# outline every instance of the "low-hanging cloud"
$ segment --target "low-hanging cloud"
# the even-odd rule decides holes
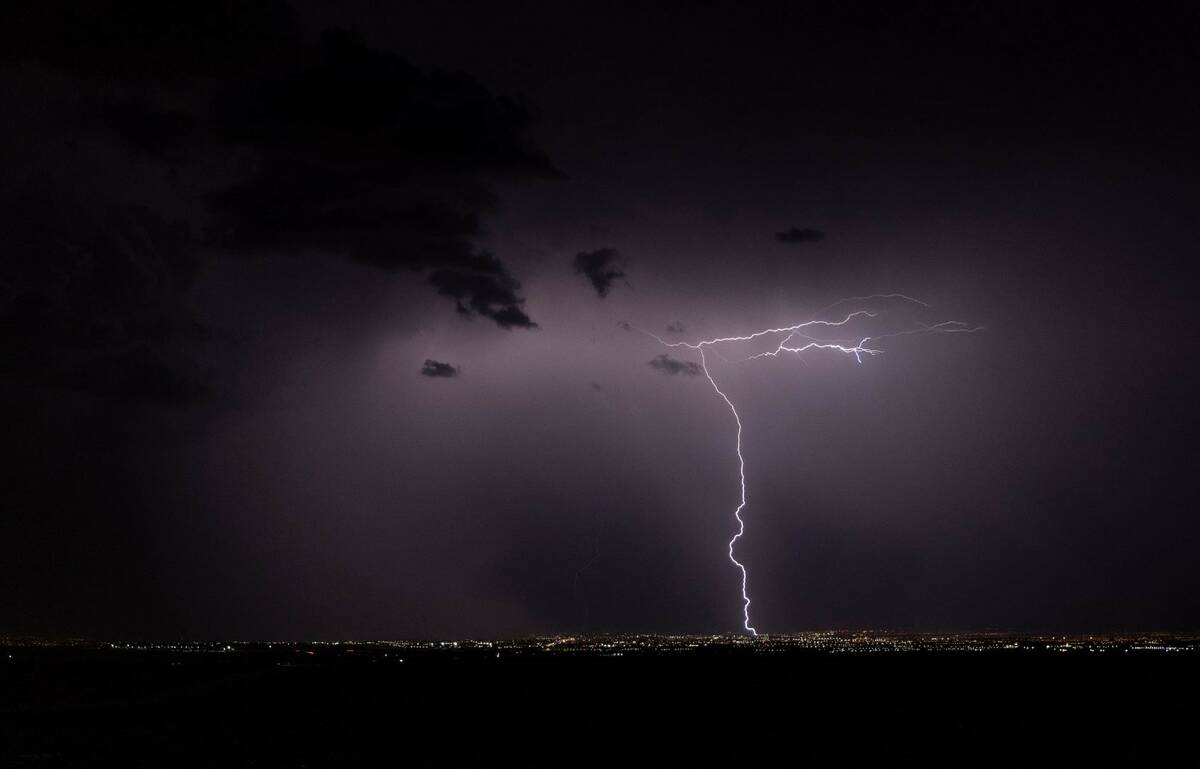
[[[576,273],[584,275],[588,280],[601,298],[606,297],[615,281],[625,277],[624,265],[619,252],[615,248],[608,247],[590,251],[581,251],[574,257],[574,266]]]
[[[670,375],[676,375],[697,376],[703,373],[703,368],[697,363],[675,359],[666,354],[660,354],[647,363],[650,367],[662,373]]]
[[[824,232],[815,228],[803,227],[791,227],[789,229],[775,233],[775,238],[778,242],[786,244],[799,244],[819,241],[824,238]]]
[[[533,328],[537,326],[523,310],[524,300],[518,293],[519,285],[497,260],[494,268],[471,271],[452,269],[435,270],[428,278],[441,294],[455,299],[458,312],[465,315],[478,314],[491,319],[502,328]],[[491,257],[484,252],[483,257]]]
[[[460,375],[460,368],[448,363],[439,361],[432,359],[426,359],[423,364],[419,374],[432,378],[451,378]]]

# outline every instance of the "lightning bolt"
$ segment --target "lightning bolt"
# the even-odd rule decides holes
[[[834,329],[846,326],[859,319],[879,317],[880,313],[862,309],[847,313],[839,320],[809,320],[791,326],[764,329],[743,335],[718,337],[697,342],[669,342],[649,331],[638,329],[667,348],[688,348],[699,352],[701,368],[712,388],[728,407],[736,423],[735,447],[739,466],[740,498],[734,514],[738,529],[728,543],[728,557],[740,572],[744,629],[753,636],[759,635],[750,618],[751,599],[748,590],[748,569],[734,554],[736,542],[745,534],[745,522],[741,515],[747,504],[744,457],[742,451],[742,422],[734,403],[720,387],[707,366],[706,348],[726,361],[715,346],[723,343],[746,342],[777,335],[781,337],[774,349],[748,356],[743,361],[778,357],[785,352],[799,356],[811,350],[826,350],[854,356],[860,365],[864,356],[877,356],[884,351],[867,346],[869,342],[901,336],[954,333],[972,333],[983,330],[960,321],[944,321],[930,325],[917,322],[917,328],[863,337],[856,341],[824,339],[813,335],[818,329]],[[816,315],[849,303],[894,299],[926,308],[931,307],[927,303],[903,294],[892,293],[846,298],[820,309]]]
[[[727,395],[720,389],[707,367],[703,346],[699,346],[702,369],[713,388],[729,407],[737,423],[736,440],[736,451],[739,463],[740,499],[734,515],[738,525],[738,530],[728,543],[728,557],[741,572],[741,593],[743,601],[743,624],[745,629],[756,637],[758,632],[750,623],[749,609],[751,602],[748,592],[748,573],[744,564],[737,560],[734,554],[734,546],[738,539],[743,536],[745,529],[744,521],[741,516],[741,512],[747,505],[745,475],[745,463],[741,448],[742,423],[734,405]]]

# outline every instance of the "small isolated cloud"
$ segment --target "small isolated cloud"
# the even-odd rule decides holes
[[[778,242],[788,244],[797,244],[820,241],[825,237],[822,231],[812,228],[805,228],[793,227],[786,230],[775,233],[775,238]]]
[[[680,321],[676,321],[668,324],[666,327],[666,331],[670,333],[681,334],[686,331],[684,324]]]
[[[420,371],[421,375],[433,378],[449,378],[458,376],[460,372],[459,368],[451,364],[430,359],[426,359]]]
[[[597,250],[579,252],[574,258],[574,267],[576,272],[583,275],[587,278],[601,298],[605,297],[609,291],[613,282],[625,277],[622,260],[618,251],[613,248],[602,248]]]
[[[670,375],[677,375],[681,374],[689,376],[695,376],[700,375],[703,371],[701,366],[693,362],[683,361],[673,358],[666,354],[658,355],[648,363],[649,366],[662,373]]]

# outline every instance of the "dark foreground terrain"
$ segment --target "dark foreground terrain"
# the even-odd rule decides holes
[[[1188,746],[1194,736],[1200,637],[1146,636],[1096,637],[974,635],[813,634],[757,638],[678,636],[564,637],[516,641],[132,644],[4,639],[0,654],[0,766],[270,766],[381,765],[518,761],[525,763],[733,761],[890,760],[917,758],[976,764],[1003,760],[1114,758],[1153,761]]]

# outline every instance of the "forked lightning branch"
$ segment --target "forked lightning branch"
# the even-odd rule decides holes
[[[776,347],[745,357],[744,361],[776,358],[785,354],[799,356],[816,350],[852,356],[861,364],[865,356],[875,356],[884,352],[870,345],[882,340],[902,336],[956,333],[971,333],[982,329],[957,321],[944,321],[932,324],[916,323],[914,327],[850,339],[828,338],[831,333],[846,331],[857,321],[880,318],[885,312],[857,308],[836,320],[812,319],[791,326],[759,330],[746,335],[717,337],[696,342],[669,342],[648,331],[643,332],[668,348],[687,348],[697,352],[702,370],[713,389],[728,407],[736,423],[735,447],[739,465],[740,499],[734,511],[737,529],[728,544],[728,557],[740,572],[743,615],[743,628],[754,636],[759,635],[750,618],[749,576],[746,566],[735,556],[735,544],[745,533],[745,523],[742,514],[747,505],[744,457],[742,451],[742,422],[735,405],[713,376],[708,366],[706,351],[723,344],[752,342],[761,339],[773,341]],[[840,300],[815,314],[820,315],[837,307],[858,303],[864,305],[885,300],[895,300],[905,304],[929,308],[926,303],[902,294],[879,294]]]

